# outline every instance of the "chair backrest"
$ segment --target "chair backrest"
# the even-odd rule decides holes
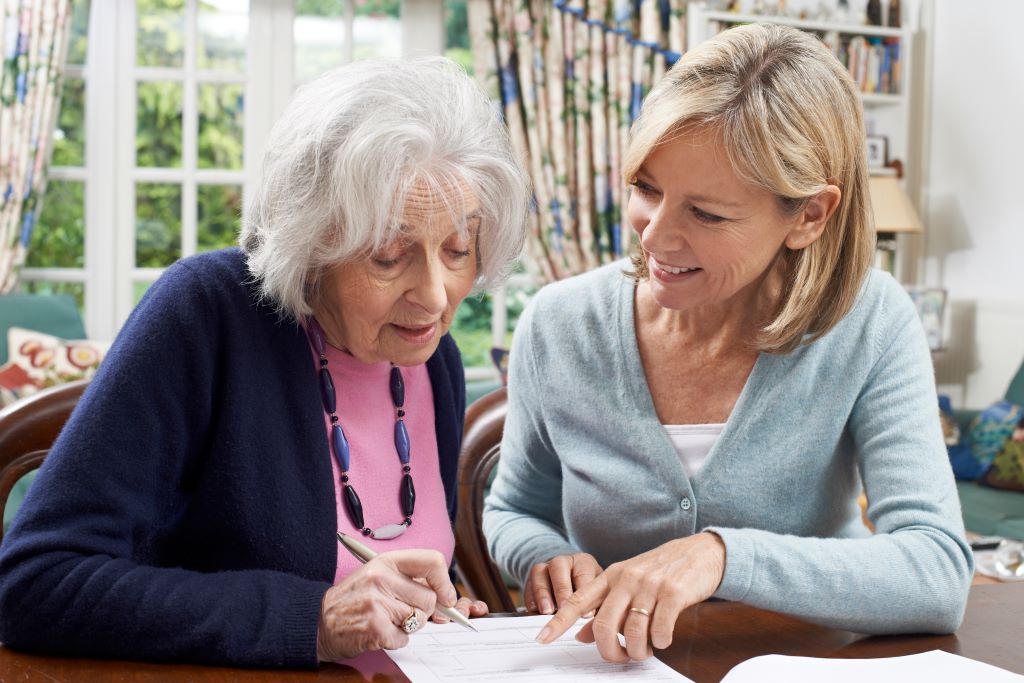
[[[458,508],[455,525],[456,549],[456,571],[471,597],[487,603],[491,612],[516,612],[516,607],[498,567],[491,561],[482,529],[483,501],[490,474],[500,457],[500,446],[507,409],[506,389],[502,387],[478,399],[467,410],[458,474]]]
[[[22,398],[0,411],[0,511],[4,510],[12,489],[21,477],[40,466],[88,384],[88,380],[80,380],[45,389],[35,394]],[[3,529],[0,525],[0,541],[3,536]]]

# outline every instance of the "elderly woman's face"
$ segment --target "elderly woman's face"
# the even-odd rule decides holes
[[[687,132],[655,148],[639,169],[628,203],[627,214],[648,256],[649,286],[655,300],[664,308],[683,310],[709,305],[718,306],[742,301],[771,266],[783,245],[796,249],[808,246],[820,233],[823,205],[816,200],[809,201],[808,208],[787,217],[774,194],[739,177],[731,166],[718,134],[700,130]]]
[[[479,223],[478,203],[471,193],[464,191],[462,202],[453,204],[465,208],[465,220],[456,224],[446,202],[421,186],[409,192],[401,218],[405,233],[402,240],[391,244],[362,261],[340,264],[329,271],[322,282],[323,295],[315,312],[332,343],[367,363],[389,361],[403,367],[424,363],[435,351],[442,336],[448,331],[457,306],[472,289],[477,270],[476,235]]]

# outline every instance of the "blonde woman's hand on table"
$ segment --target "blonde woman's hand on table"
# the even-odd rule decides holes
[[[537,641],[547,644],[562,635],[581,617],[596,610],[596,616],[579,631],[577,639],[582,642],[596,642],[600,654],[607,661],[620,663],[649,658],[653,653],[652,648],[665,649],[671,644],[676,621],[683,610],[708,598],[717,590],[724,574],[726,555],[724,543],[716,534],[706,532],[671,541],[640,555],[612,565],[602,573],[561,602],[557,613],[541,631]],[[625,638],[626,648],[621,646],[618,636],[621,632]]]
[[[560,609],[565,601],[575,592],[592,582],[603,570],[594,557],[590,554],[581,552],[570,555],[561,555],[533,566],[523,590],[525,610],[545,614],[552,614],[556,609]]]

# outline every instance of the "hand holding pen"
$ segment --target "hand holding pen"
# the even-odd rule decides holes
[[[461,598],[451,606],[440,604],[436,605],[435,622],[442,623],[449,619],[473,631],[477,630],[465,615],[457,608],[461,607],[468,613],[483,617],[487,612],[487,605],[481,602],[474,602],[466,598]],[[339,541],[351,554],[364,563],[368,562],[378,556],[375,552],[355,538],[338,532],[337,536]],[[420,624],[414,609],[413,613],[402,622],[402,628],[407,634],[416,630]]]

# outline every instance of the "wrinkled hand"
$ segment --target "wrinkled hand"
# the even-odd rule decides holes
[[[469,617],[479,617],[486,616],[489,611],[487,604],[481,601],[475,601],[467,597],[460,597],[454,607],[464,616]],[[452,620],[442,613],[435,611],[432,617],[433,622],[441,624],[448,623]]]
[[[527,611],[551,614],[558,608],[574,593],[593,581],[603,570],[594,557],[587,553],[577,553],[570,555],[560,555],[546,562],[536,564],[532,567],[524,589],[524,603]]]
[[[716,534],[705,532],[669,542],[638,556],[612,565],[602,574],[566,599],[538,637],[539,642],[548,643],[559,637],[589,611],[598,609],[596,617],[579,631],[577,639],[582,642],[596,642],[600,654],[607,661],[620,663],[652,656],[651,645],[662,650],[671,644],[675,625],[681,610],[708,598],[717,590],[724,574],[726,555],[724,542]],[[633,607],[647,610],[651,616],[629,610]],[[618,633],[625,635],[626,647],[620,646]]]
[[[409,637],[400,626],[414,610],[423,622],[435,609],[437,603],[453,607],[456,603],[456,591],[449,578],[443,554],[430,550],[399,550],[380,554],[327,591],[322,601],[317,638],[317,654],[320,661],[334,661],[353,657],[367,651],[400,648],[407,644]],[[426,586],[415,580],[422,579]]]

